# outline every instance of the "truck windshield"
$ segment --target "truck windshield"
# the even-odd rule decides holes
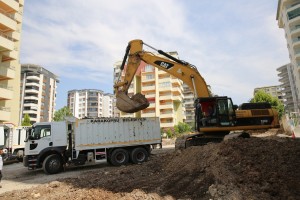
[[[41,125],[33,127],[30,133],[30,137],[29,139],[37,140],[44,137],[48,137],[51,136],[51,126],[49,125]]]

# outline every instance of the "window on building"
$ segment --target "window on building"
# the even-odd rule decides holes
[[[154,75],[152,74],[148,74],[145,76],[146,80],[153,79],[154,79]]]
[[[159,87],[170,87],[171,85],[171,83],[169,82],[163,82],[159,84]]]
[[[154,70],[153,66],[149,65],[146,65],[145,68],[145,72],[153,72]]]
[[[287,13],[288,17],[289,20],[293,19],[299,16],[300,16],[300,8],[297,8]]]

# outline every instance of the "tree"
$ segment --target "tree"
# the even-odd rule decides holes
[[[186,123],[182,122],[179,122],[178,124],[174,126],[175,132],[180,134],[191,131],[191,127]]]
[[[24,116],[23,120],[21,124],[23,126],[31,126],[30,117],[28,113],[27,112]]]
[[[282,102],[276,97],[272,97],[271,95],[267,93],[262,90],[260,90],[256,92],[253,99],[250,100],[251,103],[266,102],[270,103],[272,107],[273,108],[277,110],[279,116],[279,120],[281,118],[284,112],[284,106]]]
[[[72,116],[73,116],[72,112],[70,110],[67,106],[64,106],[64,107],[58,110],[54,113],[54,117],[53,120],[56,121],[63,121],[65,117]]]

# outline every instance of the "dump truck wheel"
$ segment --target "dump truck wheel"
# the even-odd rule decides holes
[[[63,168],[63,165],[60,157],[59,156],[59,155],[54,154],[49,156],[44,160],[43,165],[43,169],[46,174],[55,174],[61,172]]]
[[[110,159],[111,164],[115,166],[118,166],[127,164],[129,160],[129,155],[127,150],[120,148],[119,149],[115,149],[112,153]]]
[[[144,148],[140,147],[138,148],[136,148],[132,150],[131,155],[131,160],[134,164],[141,163],[147,161],[149,156],[147,151]]]

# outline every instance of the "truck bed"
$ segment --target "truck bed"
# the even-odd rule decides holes
[[[75,127],[74,133],[75,141],[75,149],[79,150],[83,150],[92,148],[94,149],[119,147],[122,146],[132,146],[150,144],[157,144],[161,143],[161,139],[160,126],[159,118],[99,118],[95,119],[82,119],[77,121]]]

